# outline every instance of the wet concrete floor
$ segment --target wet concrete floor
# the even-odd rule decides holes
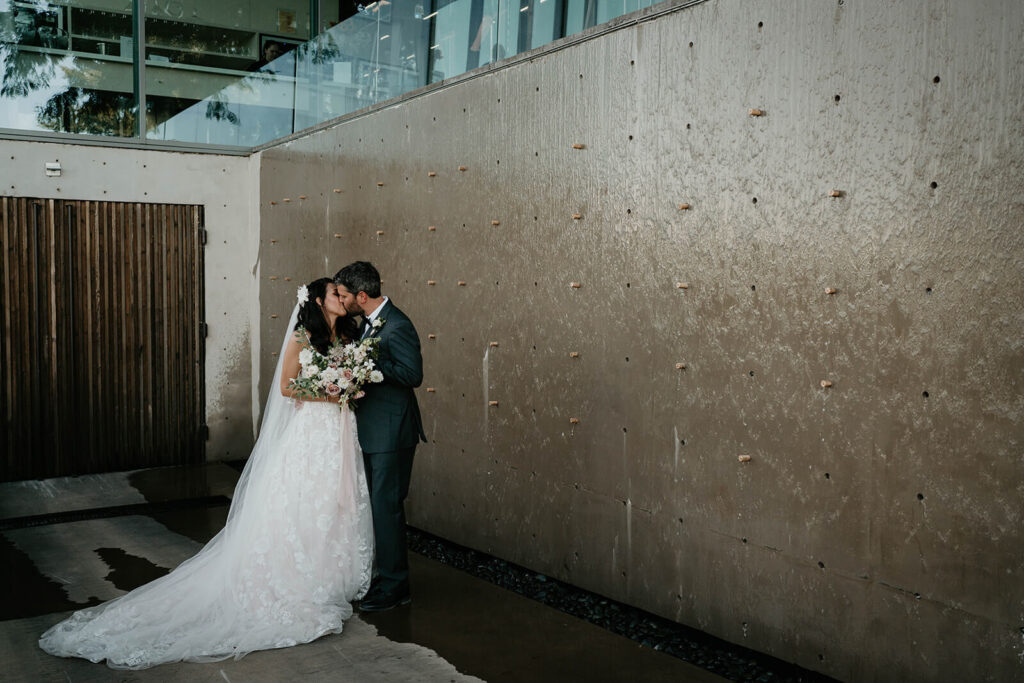
[[[414,604],[385,613],[357,614],[342,632],[299,647],[254,653],[240,660],[209,664],[171,664],[140,672],[114,671],[98,664],[49,656],[35,646],[39,634],[70,611],[108,600],[162,575],[193,554],[223,526],[238,470],[217,463],[194,467],[168,468],[0,485],[0,657],[5,663],[0,681],[294,681],[645,681],[708,682],[725,680],[703,670],[415,553],[410,555]]]

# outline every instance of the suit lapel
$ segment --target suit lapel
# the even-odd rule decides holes
[[[379,320],[383,320],[382,326],[374,327],[372,325],[369,331],[364,338],[364,339],[376,336],[387,322],[387,315],[392,305],[390,299],[389,299],[382,308],[376,319]]]

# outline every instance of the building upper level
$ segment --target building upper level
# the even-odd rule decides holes
[[[130,145],[211,149],[244,153],[272,141],[579,32],[656,3],[652,0],[380,0],[365,5],[351,0],[224,0],[216,3],[197,0],[0,0],[0,137],[98,139]]]

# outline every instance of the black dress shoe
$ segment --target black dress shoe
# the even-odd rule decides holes
[[[379,593],[375,595],[369,596],[361,601],[359,605],[360,610],[365,612],[384,611],[388,610],[411,603],[411,595],[406,591],[387,594],[383,594]]]

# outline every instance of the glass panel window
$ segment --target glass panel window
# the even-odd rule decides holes
[[[146,137],[153,139],[250,146],[294,132],[298,51],[310,38],[310,3],[306,0],[222,0],[218,2],[145,0],[145,25]]]
[[[500,28],[499,37],[498,57],[502,58],[542,46],[562,37],[563,8],[561,0],[505,0],[501,5],[499,21]]]
[[[135,135],[136,103],[134,94],[133,21],[130,3],[100,0],[69,3],[33,1],[0,0],[0,128],[129,137]]]
[[[298,79],[296,105],[296,126],[301,129],[397,96],[427,84],[427,41],[429,37],[429,24],[425,19],[423,5],[413,2],[382,2],[370,3],[331,28],[298,53]]]
[[[572,35],[590,27],[607,22],[625,14],[657,4],[661,0],[566,0],[566,14],[565,35]]]
[[[427,83],[427,43],[430,27],[421,4],[381,1],[346,9],[344,2],[337,13],[320,18],[330,24],[334,16],[345,17],[311,40],[300,44],[280,36],[251,31],[254,49],[259,51],[260,59],[248,52],[248,67],[240,73],[222,66],[213,66],[208,55],[201,64],[189,64],[187,75],[177,71],[173,82],[155,74],[181,67],[175,64],[154,64],[152,55],[146,62],[148,88],[149,136],[164,139],[248,146],[257,145],[413,90]],[[221,30],[221,35],[230,36],[242,29]],[[308,18],[296,9],[298,23]]]
[[[562,37],[564,32],[563,25],[563,16],[564,10],[562,0],[532,0],[523,4],[528,7],[528,11],[529,17],[530,34],[524,49],[531,49],[542,46]]]
[[[498,41],[499,29],[499,0],[455,0],[451,2],[439,1],[433,15],[433,33],[430,48],[431,67],[430,82],[434,82],[457,75],[499,59]]]

